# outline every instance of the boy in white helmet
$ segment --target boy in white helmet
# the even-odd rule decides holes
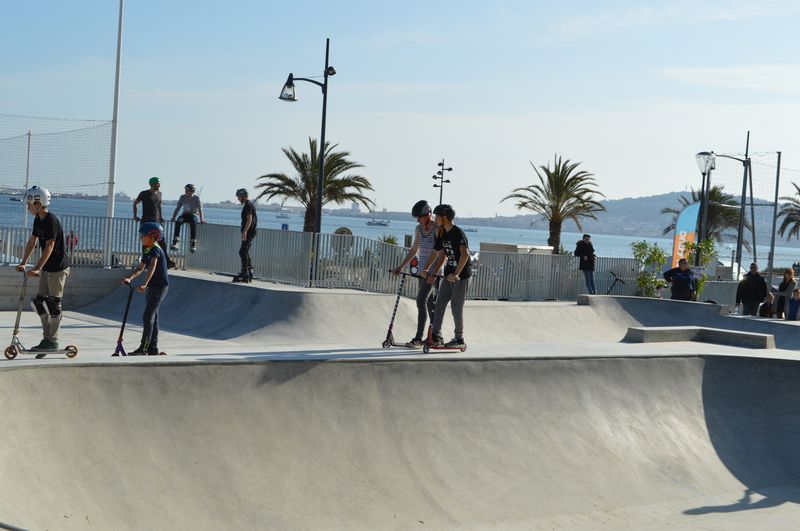
[[[63,297],[65,282],[70,272],[63,229],[58,218],[48,209],[51,198],[50,192],[46,189],[34,186],[26,192],[25,198],[28,210],[34,217],[32,233],[27,243],[23,257],[16,270],[23,271],[38,241],[41,251],[40,257],[32,269],[27,272],[28,277],[39,277],[39,287],[37,295],[33,298],[32,303],[42,322],[43,338],[41,342],[30,350],[43,351],[59,350],[58,337],[62,316],[61,302]]]
[[[181,196],[172,215],[171,220],[175,222],[174,235],[170,249],[173,250],[178,250],[178,244],[180,240],[180,231],[183,223],[188,222],[190,226],[190,251],[194,253],[197,249],[197,219],[201,224],[205,223],[201,199],[195,194],[196,190],[194,184],[187,184],[185,187],[185,194]],[[180,216],[176,218],[182,206],[183,210]]]

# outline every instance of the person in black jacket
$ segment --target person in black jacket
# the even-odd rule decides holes
[[[576,244],[574,255],[579,258],[579,268],[584,274],[587,291],[591,294],[597,294],[596,290],[594,276],[596,257],[593,246],[591,242],[591,236],[588,234],[584,234],[581,241],[580,239]]]
[[[757,314],[760,304],[765,301],[768,292],[766,282],[763,276],[760,275],[757,264],[753,263],[750,266],[750,270],[739,284],[736,295],[736,305],[742,304],[742,314],[754,316]]]
[[[686,258],[681,258],[678,263],[678,267],[668,270],[663,274],[664,278],[667,282],[671,282],[671,299],[676,300],[690,301],[695,299],[696,293],[696,280],[692,271],[689,267]]]

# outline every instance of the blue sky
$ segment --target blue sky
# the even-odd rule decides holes
[[[485,215],[517,213],[511,203],[498,203],[513,188],[530,184],[535,177],[528,161],[545,165],[556,153],[584,163],[608,198],[648,195],[700,186],[694,155],[698,151],[743,152],[745,131],[751,130],[754,152],[783,150],[785,168],[800,168],[797,125],[800,121],[800,63],[797,59],[800,4],[792,1],[532,2],[354,2],[174,1],[128,0],[125,13],[118,157],[118,189],[135,194],[152,174],[162,176],[164,194],[177,197],[186,181],[202,186],[205,200],[229,199],[240,185],[253,188],[260,174],[291,170],[280,147],[305,148],[308,136],[319,136],[321,95],[312,84],[297,84],[300,101],[289,105],[276,99],[289,71],[309,77],[323,72],[325,37],[331,37],[331,63],[339,73],[330,80],[327,138],[352,153],[374,185],[378,206],[403,211],[418,199],[438,197],[430,178],[442,156],[455,168],[444,196],[461,214]],[[114,0],[0,2],[0,113],[71,118],[110,119],[112,106],[117,4]],[[720,169],[719,179],[734,179],[736,168]],[[800,182],[800,173],[786,170],[782,180]]]

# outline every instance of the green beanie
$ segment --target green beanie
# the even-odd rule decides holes
[[[160,183],[160,181],[159,177],[151,177],[148,182],[150,186],[151,186],[157,183]]]

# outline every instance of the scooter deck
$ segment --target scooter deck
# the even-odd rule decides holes
[[[10,360],[15,358],[21,354],[28,354],[35,355],[35,359],[41,359],[50,354],[64,353],[67,358],[71,359],[77,356],[78,352],[78,347],[74,345],[67,345],[64,349],[46,350],[24,349],[19,343],[13,342],[7,347],[4,352],[5,357]]]

